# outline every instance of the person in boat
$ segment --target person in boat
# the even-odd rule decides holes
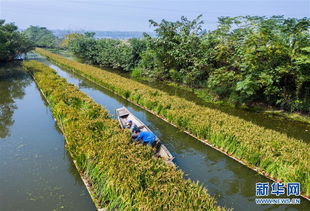
[[[140,130],[138,126],[134,123],[131,121],[133,120],[129,120],[127,126],[129,129],[131,133],[133,138],[135,138],[139,135],[136,134],[141,131]]]
[[[155,146],[155,143],[156,137],[152,132],[146,131],[142,131],[141,133],[141,131],[136,133],[137,135],[136,139],[134,140],[139,141],[141,140],[143,143],[143,144],[147,144],[151,146]]]

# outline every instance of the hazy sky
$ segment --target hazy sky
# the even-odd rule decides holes
[[[310,17],[310,0],[0,0],[0,19],[4,19],[8,22],[14,22],[21,28],[26,28],[30,25],[36,25],[45,26],[51,29],[65,29],[78,30],[82,29],[89,30],[107,30],[130,31],[152,31],[147,20],[152,19],[159,21],[162,19],[173,20],[179,19],[183,15],[190,18],[193,18],[202,13],[208,29],[213,29],[216,25],[217,17],[224,16],[255,15],[263,16],[284,15],[287,17]]]

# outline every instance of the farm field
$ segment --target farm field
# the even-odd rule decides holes
[[[52,112],[65,136],[68,150],[75,161],[77,166],[90,181],[94,200],[98,208],[137,209],[150,209],[151,207],[157,209],[172,209],[176,207],[183,209],[203,209],[222,210],[214,204],[216,202],[207,194],[206,190],[191,182],[182,178],[182,172],[174,170],[174,167],[166,165],[162,160],[152,156],[151,148],[130,143],[130,138],[128,132],[120,129],[117,122],[109,118],[107,111],[93,101],[59,76],[49,67],[36,61],[27,61],[22,64],[26,69],[30,71],[42,92],[47,99],[51,108]],[[156,197],[158,192],[163,193],[163,191],[167,191],[165,195],[171,196],[165,200],[160,200]],[[123,180],[126,173],[127,183]],[[147,204],[145,198],[149,198]],[[80,134],[75,132],[80,130]],[[120,170],[124,173],[119,174]]]
[[[265,1],[253,0],[183,1],[97,0],[43,0],[1,0],[0,9],[0,211],[74,210],[123,211],[167,211],[199,210],[214,211],[220,210],[253,211],[310,211],[310,17],[308,0],[275,0]]]
[[[295,139],[290,138],[282,134],[256,126],[248,122],[229,116],[217,111],[205,108],[203,110],[196,105],[192,103],[184,101],[176,97],[172,98],[159,91],[136,82],[130,81],[117,75],[94,67],[69,60],[41,49],[36,50],[53,61],[80,74],[117,93],[123,97],[139,104],[149,109],[162,116],[180,128],[189,131],[194,135],[204,139],[227,152],[246,162],[246,164],[253,168],[257,167],[262,171],[271,176],[279,180],[286,181],[292,180],[301,182],[304,186],[303,193],[307,196],[309,189],[309,165],[306,164],[309,162],[309,153],[307,153],[307,144]],[[293,169],[290,171],[284,171],[288,168]],[[200,122],[201,117],[206,121]],[[131,86],[136,88],[134,90],[130,89]],[[201,111],[197,115],[197,110]]]
[[[126,107],[136,116],[148,126],[161,140],[173,155],[175,157],[174,162],[178,168],[182,170],[185,174],[185,178],[189,178],[197,182],[207,189],[209,194],[214,197],[220,206],[230,208],[237,210],[245,208],[259,211],[276,207],[276,205],[265,206],[253,205],[253,184],[260,182],[267,182],[272,183],[272,181],[262,176],[256,172],[239,163],[222,153],[208,146],[176,128],[172,125],[138,106],[117,95],[112,92],[69,70],[60,67],[50,62],[44,57],[36,55],[31,55],[31,58],[44,63],[56,71],[58,75],[66,79],[69,83],[73,84],[90,97],[97,103],[101,105],[108,110],[111,117],[115,117],[115,108]],[[282,205],[277,208],[280,210],[284,210],[288,208],[298,209],[293,205]],[[303,199],[302,204],[297,207],[304,210],[308,205],[307,200]]]

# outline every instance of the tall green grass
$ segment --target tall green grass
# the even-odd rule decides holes
[[[201,139],[206,139],[209,143],[241,160],[248,166],[252,168],[256,168],[261,172],[283,182],[300,182],[303,195],[310,197],[310,160],[309,145],[299,140],[289,137],[285,134],[265,128],[239,118],[217,110],[197,105],[194,103],[175,96],[171,96],[161,91],[140,83],[98,68],[67,59],[42,49],[36,49],[37,52],[56,63],[85,77],[127,99],[140,105],[156,113],[182,129],[187,131]]]
[[[66,141],[66,147],[75,161],[78,167],[91,183],[92,194],[99,207],[104,207],[109,209],[126,210],[225,210],[216,205],[215,199],[209,196],[206,189],[191,181],[183,179],[183,173],[172,166],[168,165],[161,159],[153,156],[154,153],[152,148],[132,143],[129,131],[120,129],[117,121],[110,118],[108,112],[104,108],[97,104],[73,85],[66,82],[66,80],[57,75],[54,70],[43,64],[36,61],[27,61],[22,63],[26,69],[30,71],[39,87],[47,98],[52,112],[64,134]]]

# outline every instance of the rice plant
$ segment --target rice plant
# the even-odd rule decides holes
[[[175,96],[170,96],[164,92],[105,70],[67,59],[42,49],[36,49],[37,52],[59,65],[75,72],[127,99],[158,114],[163,118],[182,129],[187,131],[201,139],[207,139],[208,142],[240,159],[250,167],[256,168],[261,172],[268,172],[274,177],[285,182],[291,182],[291,174],[295,174],[295,181],[301,183],[302,193],[310,198],[310,191],[309,187],[310,177],[310,161],[309,144],[283,134],[254,124],[250,122],[214,109],[194,104],[194,103]],[[300,170],[289,174],[282,171],[284,167],[292,170],[297,168]],[[297,176],[302,173],[304,176]]]
[[[68,83],[47,66],[37,61],[27,61],[22,63],[26,69],[30,71],[39,87],[47,98],[52,112],[64,134],[66,141],[66,147],[78,167],[91,183],[92,198],[94,197],[98,207],[104,207],[108,209],[127,210],[225,210],[217,205],[215,199],[208,194],[206,189],[197,184],[183,178],[183,172],[168,165],[161,159],[153,156],[154,153],[152,148],[135,144],[130,141],[131,137],[127,130],[120,129],[117,121],[110,118],[107,111],[74,86]]]

